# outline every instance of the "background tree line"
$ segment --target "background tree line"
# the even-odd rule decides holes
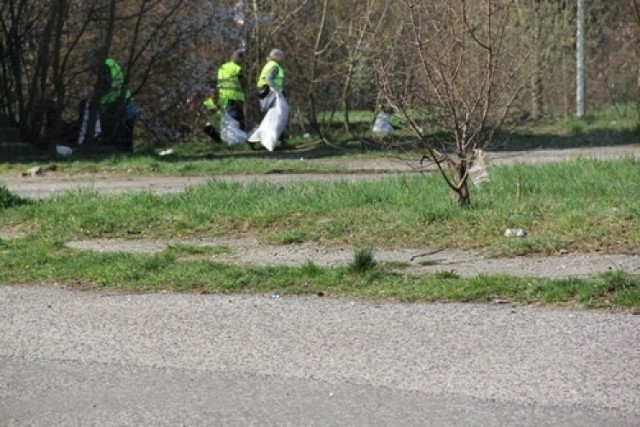
[[[88,60],[98,47],[104,46],[121,64],[140,111],[137,133],[150,146],[180,137],[181,125],[191,120],[185,108],[186,99],[207,88],[220,64],[238,47],[246,47],[247,113],[249,124],[259,119],[253,96],[254,83],[269,50],[277,46],[286,53],[287,88],[294,114],[293,129],[327,136],[327,116],[345,112],[343,129],[356,133],[348,113],[388,103],[408,115],[410,126],[436,159],[444,141],[433,141],[432,130],[444,128],[461,141],[455,147],[465,159],[470,148],[482,145],[481,137],[494,126],[573,115],[575,107],[575,0],[402,0],[395,2],[379,0],[225,0],[5,0],[0,3],[0,113],[2,124],[19,127],[22,138],[44,149],[58,143],[70,129],[64,124],[76,121],[79,102],[92,96],[95,79]],[[636,103],[640,89],[640,0],[591,0],[587,2],[587,111],[607,106]],[[421,116],[408,114],[416,110],[426,113]]]

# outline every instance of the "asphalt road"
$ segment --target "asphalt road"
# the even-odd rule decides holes
[[[380,304],[324,298],[289,298],[274,296],[229,296],[161,293],[138,295],[80,292],[31,286],[0,286],[0,426],[169,425],[286,426],[640,426],[640,315],[491,304]]]

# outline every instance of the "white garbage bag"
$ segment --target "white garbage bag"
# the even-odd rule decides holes
[[[88,128],[88,124],[90,112],[90,102],[86,102],[84,105],[84,111],[83,111],[81,127],[78,138],[77,143],[79,146],[84,142]],[[97,115],[94,130],[94,137],[100,136],[101,132],[101,124],[99,115]]]
[[[62,145],[57,145],[56,148],[56,152],[60,155],[64,156],[68,156],[72,154],[73,153],[73,149],[71,147]]]
[[[287,102],[281,94],[277,94],[274,104],[267,112],[259,127],[250,134],[248,142],[260,142],[268,151],[274,151],[275,147],[279,144],[279,139],[283,132],[287,124],[289,112],[289,107]]]
[[[244,145],[247,141],[247,133],[240,128],[239,122],[232,117],[227,111],[224,111],[220,121],[221,133],[220,135],[223,142],[230,146]]]
[[[380,133],[389,133],[395,131],[391,123],[390,116],[385,113],[379,113],[376,117],[373,127],[373,132]]]

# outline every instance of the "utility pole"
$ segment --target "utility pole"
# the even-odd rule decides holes
[[[576,41],[576,117],[583,117],[585,113],[585,41],[584,29],[585,23],[584,0],[577,0],[577,18]]]

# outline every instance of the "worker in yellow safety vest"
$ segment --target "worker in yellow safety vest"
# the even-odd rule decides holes
[[[244,78],[242,66],[244,59],[244,50],[236,50],[231,55],[229,61],[224,63],[217,71],[218,102],[220,107],[239,123],[240,129],[245,130],[244,107],[245,96],[244,89]]]
[[[286,98],[285,87],[285,73],[282,64],[284,61],[284,54],[281,49],[274,48],[270,52],[267,58],[267,62],[263,67],[257,81],[257,93],[259,100],[259,107],[261,112],[265,115],[275,104],[276,98],[279,94]],[[279,139],[282,143],[277,147],[280,149],[284,148],[288,139],[288,133],[286,127]]]
[[[285,72],[281,64],[284,60],[284,53],[279,49],[272,49],[267,57],[267,61],[260,74],[257,83],[258,96],[261,100],[260,105],[260,110],[264,113],[274,105],[275,97],[269,95],[280,94],[284,95]]]

